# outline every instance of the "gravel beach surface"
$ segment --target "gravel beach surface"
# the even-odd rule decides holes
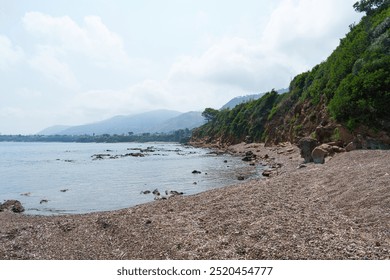
[[[304,161],[299,155],[299,148],[287,143],[269,149],[260,144],[241,144],[229,147],[227,152],[241,156],[250,151],[257,156],[251,164],[261,164],[269,166],[270,171],[264,179],[248,181],[191,196],[177,196],[166,200],[156,201],[123,210],[76,215],[52,216],[32,216],[6,211],[0,212],[0,259],[217,259],[390,259],[390,151],[378,150],[360,150],[337,154],[324,164],[300,164]]]

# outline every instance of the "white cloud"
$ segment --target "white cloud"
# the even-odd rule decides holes
[[[124,49],[123,41],[120,36],[110,31],[98,16],[88,16],[84,17],[83,26],[80,26],[68,16],[56,17],[37,12],[27,12],[23,18],[23,22],[26,30],[33,34],[42,40],[46,40],[46,44],[60,48],[64,51],[83,55],[84,57],[88,58],[96,65],[102,67],[115,67],[127,63],[129,59]]]
[[[227,38],[215,43],[200,56],[188,56],[180,58],[172,67],[170,74],[170,79],[175,82],[180,82],[184,81],[193,82],[207,82],[211,84],[223,86],[230,86],[241,90],[244,95],[245,91],[249,92],[269,90],[274,87],[287,85],[292,66],[284,62],[277,56],[264,51],[261,45],[257,42],[252,42],[243,38]]]
[[[321,0],[284,0],[278,6],[271,15],[261,39],[262,43],[267,49],[267,51],[280,53],[294,64],[299,63],[307,68],[311,67],[325,59],[338,44],[340,38],[344,37],[348,30],[348,25],[360,19],[360,15],[353,11],[352,6],[355,0],[342,1],[332,0],[325,1]]]
[[[24,53],[22,49],[18,46],[14,46],[9,38],[3,35],[0,35],[0,67],[1,71],[6,69],[12,65],[21,61],[24,56]]]
[[[241,37],[225,38],[215,41],[199,56],[184,56],[178,59],[171,69],[169,79],[175,82],[186,82],[195,84],[201,82],[222,86],[229,86],[242,90],[242,94],[253,92],[267,91],[273,88],[287,87],[291,78],[296,75],[311,68],[329,55],[347,31],[349,23],[359,19],[359,15],[354,14],[352,8],[353,0],[348,3],[333,0],[329,1],[311,0],[285,0],[280,2],[278,6],[271,15],[263,33],[253,40]]]
[[[101,119],[118,114],[130,114],[144,112],[149,110],[160,109],[169,107],[171,96],[167,89],[168,85],[163,82],[152,80],[147,80],[133,85],[127,88],[119,90],[90,90],[80,93],[71,100],[69,110],[73,112],[77,112],[85,118],[95,119]]]
[[[51,80],[63,87],[71,89],[77,89],[79,86],[78,82],[72,71],[67,63],[63,62],[58,59],[56,51],[53,49],[45,47],[41,47],[39,53],[35,56],[29,60],[29,65],[34,69],[38,71]]]

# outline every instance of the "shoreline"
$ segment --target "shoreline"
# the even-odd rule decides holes
[[[268,179],[252,180],[193,195],[152,202],[120,210],[82,214],[54,216],[33,216],[0,211],[0,259],[286,259],[390,259],[390,177],[388,169],[390,165],[390,151],[361,150],[338,154],[324,164],[308,164],[303,168],[297,168],[303,161],[296,146],[286,143],[273,147],[266,147],[259,143],[228,146],[226,152],[242,157],[249,151],[256,155],[255,164],[266,164],[273,167]]]

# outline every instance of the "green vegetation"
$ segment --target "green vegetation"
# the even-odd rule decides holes
[[[202,138],[207,136],[211,136],[214,138],[221,138],[225,141],[239,139],[240,141],[244,140],[246,136],[250,135],[253,140],[261,140],[264,129],[264,126],[267,120],[269,113],[277,102],[281,96],[276,91],[272,90],[261,97],[260,99],[240,104],[230,110],[226,109],[219,111],[209,108],[205,110],[204,115],[208,112],[213,112],[215,113],[212,118],[208,118],[208,123],[201,128],[195,130],[196,136]]]
[[[350,31],[327,60],[317,65],[310,71],[297,75],[290,84],[288,93],[279,96],[275,91],[268,92],[260,99],[241,104],[230,110],[223,110],[219,111],[209,108],[205,110],[204,115],[209,122],[194,132],[194,138],[203,138],[208,137],[210,141],[217,139],[229,143],[242,141],[248,136],[255,141],[277,138],[281,140],[290,140],[302,135],[312,135],[316,126],[325,123],[339,123],[349,128],[352,132],[359,127],[364,126],[376,131],[390,132],[390,9],[389,0],[363,0],[355,3],[354,7],[357,11],[366,13],[359,24],[350,26]],[[332,138],[340,138],[339,132],[335,133]]]

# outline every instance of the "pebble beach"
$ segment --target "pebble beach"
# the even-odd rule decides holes
[[[6,211],[0,212],[0,259],[61,260],[86,259],[175,259],[179,260],[198,259],[358,259],[390,259],[390,150],[358,150],[337,154],[322,164],[304,164],[297,147],[288,143],[273,147],[266,147],[262,144],[242,144],[227,147],[224,151],[239,156],[244,156],[250,150],[256,157],[252,164],[261,164],[269,166],[269,172],[266,177],[254,180],[237,181],[237,184],[189,196],[176,196],[166,200],[156,201],[121,210],[73,215],[49,216],[34,216]]]

